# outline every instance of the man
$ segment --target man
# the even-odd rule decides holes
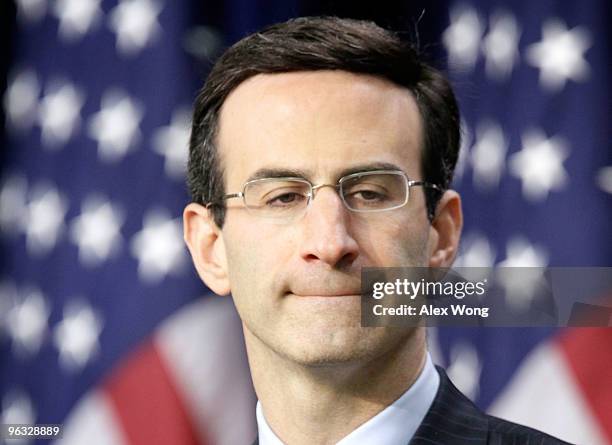
[[[459,148],[459,113],[450,85],[440,73],[422,62],[414,48],[372,23],[332,18],[301,18],[271,27],[239,41],[218,60],[196,102],[190,148],[189,181],[194,201],[184,211],[185,238],[199,275],[212,291],[224,296],[231,293],[242,322],[252,378],[259,401],[257,411],[260,444],[393,444],[562,443],[542,433],[484,415],[454,388],[442,370],[434,367],[427,352],[424,328],[364,328],[360,326],[360,275],[362,267],[403,266],[448,267],[453,263],[460,237],[462,216],[459,194],[449,188]]]

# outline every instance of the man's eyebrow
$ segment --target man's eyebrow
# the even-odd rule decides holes
[[[300,169],[276,168],[261,168],[256,171],[248,177],[247,182],[258,179],[271,178],[293,177],[304,178],[306,179],[310,177],[310,172]]]
[[[403,171],[403,169],[397,165],[392,163],[384,162],[375,162],[373,163],[363,164],[349,167],[342,170],[339,174],[337,179],[351,174],[371,171],[384,170],[396,170]]]
[[[246,182],[258,179],[273,178],[294,177],[308,179],[313,177],[312,172],[308,170],[287,168],[262,168],[257,170],[249,176]],[[396,170],[403,171],[403,169],[396,164],[385,162],[375,162],[371,163],[363,164],[348,167],[340,171],[335,179],[337,180],[345,176],[356,173],[380,170]]]

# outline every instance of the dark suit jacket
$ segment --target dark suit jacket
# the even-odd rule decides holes
[[[440,376],[440,385],[433,403],[411,441],[406,445],[570,445],[565,442],[533,429],[497,418],[486,414],[478,408],[454,386],[442,368],[435,366]],[[258,445],[257,438],[252,445]]]
[[[440,385],[433,403],[411,441],[407,445],[474,445],[478,444],[499,445],[567,445],[567,443],[536,430],[491,416],[484,413],[478,408],[454,386],[442,368],[436,367],[440,376]]]

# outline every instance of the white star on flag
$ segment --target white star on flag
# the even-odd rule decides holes
[[[119,162],[126,154],[141,138],[141,134],[139,126],[143,116],[143,110],[141,105],[120,90],[111,89],[103,96],[101,110],[94,115],[89,122],[89,135],[98,142],[98,155],[104,162]]]
[[[455,262],[455,267],[478,268],[488,268],[493,266],[495,259],[495,251],[493,247],[486,237],[480,234],[472,234],[465,237],[466,241],[462,243],[462,247],[460,256]]]
[[[16,0],[18,16],[23,22],[34,22],[40,20],[45,15],[47,8],[47,0]]]
[[[14,174],[7,177],[0,190],[0,229],[5,233],[15,234],[19,231],[26,207],[27,181],[25,177],[21,175]]]
[[[463,341],[459,341],[453,345],[450,355],[450,363],[446,371],[453,382],[470,400],[475,400],[480,390],[479,385],[480,376],[482,369],[482,365],[477,352],[473,345]]]
[[[26,292],[27,295],[10,310],[6,318],[6,328],[13,340],[13,346],[17,354],[28,355],[33,355],[39,350],[44,338],[50,313],[50,308],[41,292],[36,289],[31,289]]]
[[[549,91],[557,91],[563,88],[567,80],[582,81],[588,78],[590,67],[584,58],[585,52],[591,47],[591,38],[589,33],[584,27],[578,27],[568,30],[566,25],[561,19],[551,19],[544,22],[541,41],[531,45],[527,48],[527,61],[533,66],[540,69],[540,84]]]
[[[187,164],[188,156],[188,149],[191,121],[189,109],[181,109],[173,114],[171,124],[156,130],[153,135],[153,150],[161,155],[165,157],[165,171],[168,176],[177,179],[183,179]]]
[[[476,133],[476,144],[472,147],[471,158],[473,169],[473,178],[475,185],[482,189],[490,189],[498,186],[503,168],[508,145],[501,128],[498,124],[488,121],[483,121],[478,127]]]
[[[82,204],[82,213],[72,221],[70,233],[71,240],[78,246],[80,262],[87,266],[95,266],[100,264],[112,255],[117,253],[121,246],[122,240],[120,229],[124,221],[124,213],[102,197],[91,196]]]
[[[57,324],[54,330],[54,342],[59,352],[59,358],[61,366],[67,371],[75,371],[83,368],[99,351],[99,342],[98,338],[103,326],[101,317],[83,300],[76,300],[67,304],[64,309],[62,321]]]
[[[135,234],[131,242],[131,252],[138,261],[138,275],[146,283],[153,284],[163,280],[167,274],[180,272],[186,264],[186,258],[182,240],[183,236],[180,219],[172,219],[165,210],[155,210],[147,213],[144,218],[143,229]]]
[[[12,389],[2,398],[2,413],[0,423],[5,424],[23,424],[30,425],[34,423],[35,419],[35,415],[31,400],[22,390]],[[19,444],[24,442],[15,442]]]
[[[443,42],[449,55],[449,64],[454,68],[472,70],[477,60],[481,40],[484,29],[482,22],[476,10],[470,7],[463,6],[451,10],[450,17],[451,22],[448,28],[444,32],[442,36]]]
[[[117,49],[121,54],[126,56],[133,55],[141,50],[160,34],[161,28],[157,20],[157,17],[161,11],[162,7],[156,1],[150,0],[121,0],[119,4],[110,12],[110,27],[116,34],[117,38],[116,45]]]
[[[84,103],[84,96],[82,92],[71,84],[63,81],[57,81],[50,84],[45,95],[40,102],[38,119],[41,126],[42,134],[42,140],[45,147],[50,148],[54,148],[59,147],[67,142],[80,124],[80,111]]]
[[[30,201],[27,204],[22,223],[22,229],[25,233],[26,237],[26,245],[28,253],[32,255],[38,255],[45,254],[54,247],[64,227],[64,217],[68,209],[68,200],[56,190],[53,186],[42,184],[38,184],[32,192]]]
[[[548,263],[548,256],[542,247],[531,245],[528,240],[521,236],[511,238],[508,243],[506,259],[497,265],[496,275],[499,282],[504,288],[506,301],[508,306],[516,310],[524,310],[528,308],[532,300],[537,294],[536,289],[542,284],[542,275]]]
[[[569,150],[564,140],[557,136],[547,139],[545,134],[540,130],[533,130],[524,133],[522,140],[523,146],[521,150],[510,157],[509,164],[511,173],[522,181],[522,189],[524,197],[533,202],[544,201],[552,190],[560,190],[567,184],[569,177],[562,163],[569,157]]]
[[[7,120],[11,128],[23,130],[29,128],[33,123],[36,117],[40,87],[37,75],[33,70],[24,70],[15,76],[10,82],[3,99],[3,104]]]
[[[483,41],[482,50],[485,56],[486,63],[485,67],[487,75],[492,78],[498,80],[506,79],[512,71],[515,64],[519,58],[518,44],[520,36],[520,30],[516,20],[512,14],[505,12],[496,12],[491,16],[490,23],[490,29]]]
[[[544,268],[547,264],[547,255],[543,249],[537,246],[532,245],[522,236],[512,237],[507,246],[507,250],[506,259],[498,264],[498,267],[505,267],[509,268],[513,267],[534,268]]]
[[[453,268],[461,268],[459,273],[466,278],[472,281],[480,281],[488,278],[490,274],[490,268],[494,265],[496,253],[494,248],[484,235],[477,233],[473,233],[466,236],[461,245],[460,254],[453,264]],[[483,294],[482,298],[486,297]]]
[[[600,169],[596,176],[596,181],[601,189],[606,192],[612,194],[612,166],[607,166],[609,167],[604,167]]]
[[[53,12],[60,21],[59,28],[59,36],[66,41],[73,41],[85,35],[93,26],[97,24],[102,16],[100,5],[101,0],[56,0],[53,6]]]

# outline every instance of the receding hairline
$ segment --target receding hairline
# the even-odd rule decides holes
[[[423,118],[415,93],[411,88],[400,84],[382,75],[356,72],[342,69],[322,69],[320,70],[307,70],[265,73],[258,73],[245,79],[234,87],[225,97],[219,108],[213,142],[218,155],[219,167],[224,173],[225,165],[225,154],[219,140],[223,123],[227,117],[227,104],[235,100],[236,95],[255,83],[265,82],[264,90],[248,90],[248,94],[264,95],[275,89],[274,94],[283,95],[287,92],[278,92],[279,81],[283,83],[304,82],[303,76],[313,77],[330,76],[337,78],[341,76],[346,79],[340,79],[341,84],[353,78],[357,81],[354,85],[360,84],[370,89],[373,84],[384,88],[396,98],[403,96],[403,106],[407,105],[417,118],[418,136],[416,142],[422,162],[423,151],[425,142],[424,137],[425,128]]]

